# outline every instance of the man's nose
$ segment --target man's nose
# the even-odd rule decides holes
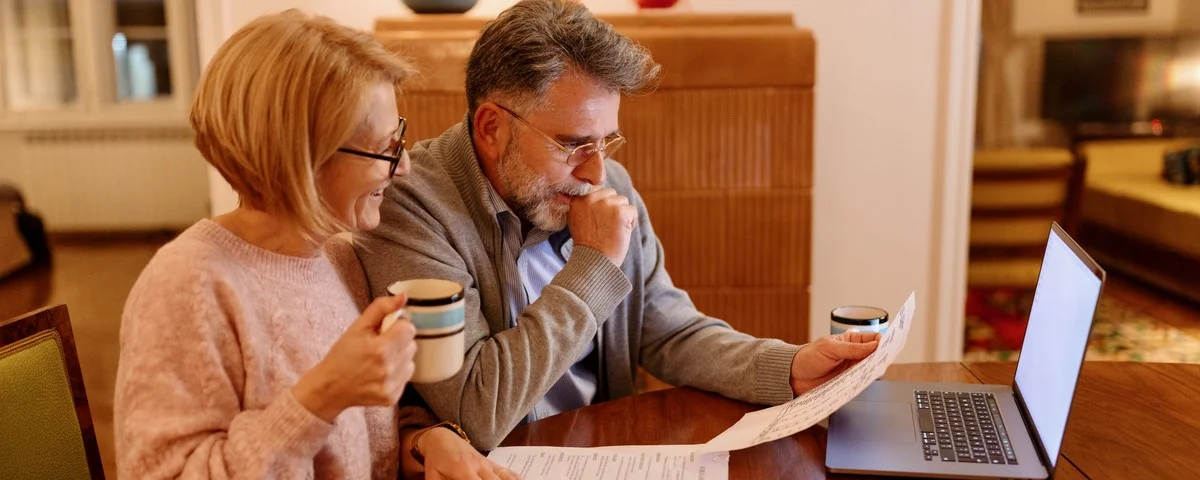
[[[572,173],[575,177],[592,185],[603,185],[605,180],[606,173],[605,169],[603,152],[597,150],[592,153],[584,162],[575,167]]]

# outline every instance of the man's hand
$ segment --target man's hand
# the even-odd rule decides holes
[[[630,204],[628,198],[617,194],[615,190],[606,187],[597,189],[586,195],[573,198],[568,216],[568,224],[574,243],[596,249],[607,257],[618,267],[622,264],[627,253],[632,232],[638,216],[636,208]]]
[[[840,334],[823,337],[801,349],[793,358],[790,383],[794,394],[800,395],[816,387],[838,375],[856,362],[868,356],[877,349],[880,334],[872,332],[848,332]]]

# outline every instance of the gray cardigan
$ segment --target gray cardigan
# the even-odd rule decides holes
[[[610,160],[606,163],[607,185],[628,198],[640,214],[626,258],[620,269],[592,247],[574,247],[566,230],[550,238],[567,263],[537,300],[523,311],[512,329],[504,320],[505,303],[497,267],[501,236],[494,208],[486,201],[486,179],[479,165],[465,124],[459,123],[437,138],[417,143],[410,152],[412,171],[386,190],[379,228],[357,236],[355,244],[375,296],[385,295],[389,283],[409,278],[442,278],[466,285],[466,355],[463,369],[448,381],[414,386],[438,416],[461,424],[479,450],[493,450],[579,357],[599,331],[600,350],[598,401],[632,395],[639,365],[671,384],[692,386],[748,402],[773,405],[791,400],[790,364],[799,347],[776,340],[755,339],[697,311],[687,294],[674,286],[663,264],[663,249],[653,231],[645,206],[623,167]]]

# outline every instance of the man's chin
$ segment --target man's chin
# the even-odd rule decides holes
[[[565,220],[549,220],[547,221],[535,221],[534,225],[540,230],[548,232],[557,232],[563,230],[567,225]]]
[[[549,232],[557,232],[565,228],[567,224],[567,210],[565,209],[560,213],[554,211],[553,207],[546,207],[538,209],[531,219],[531,223],[536,227],[541,230]]]

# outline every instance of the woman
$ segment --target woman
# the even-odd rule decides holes
[[[393,478],[426,470],[427,478],[512,478],[510,473],[486,460],[450,428],[427,427],[434,422],[427,410],[396,405],[413,370],[414,328],[406,321],[380,332],[383,317],[403,306],[405,298],[379,298],[361,312],[322,248],[336,233],[376,227],[384,188],[409,168],[404,146],[405,121],[397,115],[395,91],[411,67],[385,50],[371,35],[293,10],[257,19],[234,34],[214,56],[198,86],[190,117],[198,149],[239,194],[239,208],[210,220],[201,220],[159,251],[140,276],[128,298],[123,317],[114,414],[120,478]]]

